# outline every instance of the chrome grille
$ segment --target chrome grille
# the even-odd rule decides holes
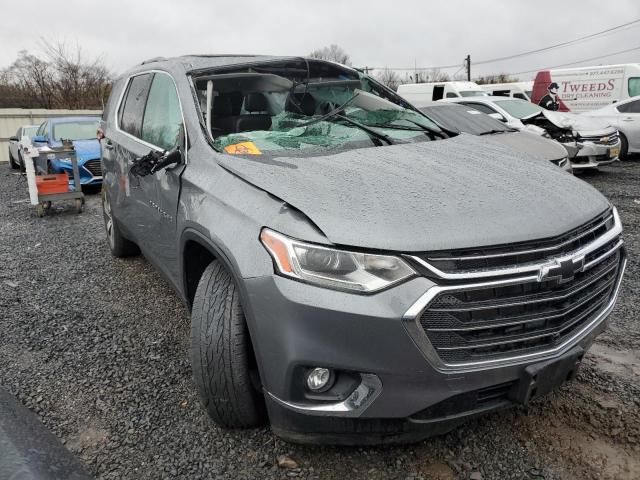
[[[463,253],[412,257],[429,276],[436,277],[439,284],[428,291],[405,315],[411,332],[428,340],[417,342],[435,354],[438,361],[446,367],[452,367],[505,361],[524,356],[542,356],[571,344],[601,321],[613,306],[624,267],[625,257],[621,235],[622,228],[615,209],[565,236],[558,237],[555,245],[542,242],[537,250],[528,245],[486,253],[479,260],[477,251],[466,257]],[[443,271],[429,263],[435,258],[446,259],[439,266]],[[460,271],[450,270],[453,265],[467,267]],[[481,268],[470,268],[478,260],[482,261]],[[526,261],[518,264],[523,257]]]
[[[598,144],[610,146],[615,145],[619,142],[619,135],[617,131],[613,134],[608,135],[590,136],[581,136],[578,141],[585,141],[592,142]]]
[[[567,233],[551,239],[540,241],[523,243],[480,249],[469,249],[452,252],[440,252],[415,256],[424,262],[424,266],[432,272],[430,276],[443,277],[442,273],[453,273],[459,276],[468,271],[509,267],[515,265],[522,266],[533,262],[537,262],[564,255],[589,244],[613,228],[614,224],[613,213],[609,210],[591,221]]]
[[[102,175],[101,161],[98,159],[92,159],[94,160],[89,160],[85,162],[83,166],[86,170],[90,172],[92,176],[97,177],[101,177]]]

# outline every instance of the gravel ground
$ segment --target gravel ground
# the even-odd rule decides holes
[[[90,195],[83,215],[55,204],[51,215],[39,220],[27,203],[26,180],[0,164],[0,290],[0,383],[37,415],[99,479],[219,478],[250,479],[256,478],[375,479],[634,479],[640,478],[640,380],[639,267],[640,245],[640,158],[605,168],[582,178],[602,191],[621,211],[630,258],[624,288],[609,329],[594,345],[577,380],[526,409],[518,408],[482,417],[449,434],[414,445],[399,447],[357,448],[317,448],[289,445],[275,438],[267,428],[245,431],[223,431],[210,422],[198,402],[188,362],[188,313],[169,286],[143,258],[120,260],[111,258],[104,238],[99,195]]]

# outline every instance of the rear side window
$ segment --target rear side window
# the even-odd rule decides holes
[[[142,74],[132,78],[127,89],[126,97],[120,107],[119,116],[119,125],[120,129],[136,137],[141,137],[142,121],[143,116],[152,76],[151,74]]]
[[[179,100],[174,83],[170,76],[158,72],[154,77],[148,97],[143,121],[141,138],[145,141],[162,149],[169,150],[181,144],[182,138],[182,118]]]
[[[616,107],[619,112],[624,113],[640,113],[640,100],[637,100],[630,102],[620,105]]]
[[[632,78],[629,78],[628,83],[628,92],[630,97],[632,97],[640,95],[640,77],[636,77]]]

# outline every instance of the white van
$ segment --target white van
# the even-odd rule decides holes
[[[534,83],[532,101],[537,104],[547,92],[548,85],[553,81],[559,85],[560,111],[583,112],[598,109],[627,98],[640,95],[640,64],[625,64],[546,70],[537,73]]]
[[[423,106],[433,101],[439,100],[443,98],[452,98],[478,96],[488,95],[479,85],[474,82],[458,81],[452,81],[450,82],[438,82],[411,84],[403,84],[398,87],[397,93],[414,105],[418,107]]]
[[[529,101],[531,100],[532,91],[534,82],[532,81],[525,82],[513,82],[509,83],[487,84],[479,85],[483,90],[487,92],[489,96],[503,96],[507,97],[518,98]]]

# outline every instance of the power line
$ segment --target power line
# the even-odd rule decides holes
[[[548,67],[540,68],[532,70],[520,72],[511,73],[510,75],[520,75],[524,74],[537,72],[542,70],[546,70],[556,68],[571,66],[590,61],[597,60],[637,50],[640,50],[640,46],[632,48],[595,57],[593,57],[577,61]]]
[[[626,28],[636,24],[640,23],[640,18],[632,21],[619,25],[594,33],[574,39],[545,47],[516,54],[479,61],[474,61],[474,65],[481,65],[498,62],[542,52],[574,44],[608,34],[618,30]],[[387,67],[368,67],[373,70],[376,69],[387,68],[398,71],[417,71],[437,69],[447,69],[460,67],[460,63],[456,64],[426,67],[401,67],[397,68]]]
[[[507,60],[524,56],[570,45],[584,41],[617,30],[621,29],[640,22],[640,18],[630,22],[606,29],[602,31],[588,35],[572,40],[534,50],[492,59],[473,62],[477,65],[497,62]]]

